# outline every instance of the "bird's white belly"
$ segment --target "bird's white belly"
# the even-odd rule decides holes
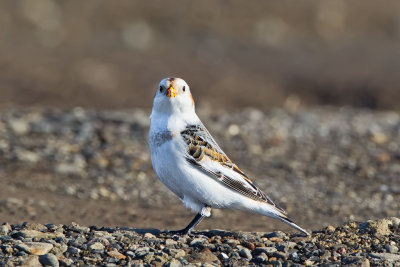
[[[195,166],[192,166],[186,161],[183,148],[181,147],[179,142],[175,140],[171,140],[156,148],[152,153],[153,166],[157,175],[162,182],[183,201],[186,206],[198,212],[202,206],[207,205],[216,208],[239,208],[243,205],[244,198],[242,195],[231,190],[218,181]]]

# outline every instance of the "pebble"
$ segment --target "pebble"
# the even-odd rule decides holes
[[[68,253],[73,254],[78,254],[81,250],[79,248],[73,247],[69,247],[67,250]]]
[[[400,263],[400,255],[396,254],[388,253],[371,253],[368,255],[374,258],[383,259],[381,260],[392,262],[396,262]]]
[[[199,246],[203,245],[203,243],[207,242],[206,239],[200,238],[196,238],[194,239],[190,242],[190,246]]]
[[[394,254],[398,252],[399,250],[400,249],[396,246],[394,245],[385,245],[385,248],[388,253]]]
[[[39,257],[34,255],[29,255],[25,257],[19,257],[14,260],[16,260],[16,264],[17,266],[30,267],[38,267],[43,265],[39,262]],[[10,266],[14,266],[12,265],[10,264]]]
[[[52,233],[50,232],[44,233],[40,231],[34,230],[20,230],[22,231],[18,231],[12,234],[13,236],[27,238],[47,239],[56,238],[54,237],[62,236],[62,234],[60,233]]]
[[[92,244],[88,247],[92,250],[103,250],[105,248],[103,244],[99,242],[96,242]]]
[[[0,226],[0,235],[7,235],[10,230],[11,230],[9,224],[8,225],[4,224]]]
[[[59,266],[59,262],[57,258],[54,254],[46,254],[39,257],[39,259],[40,263],[44,266],[48,266],[57,267]]]
[[[139,257],[143,257],[148,254],[150,249],[148,248],[150,247],[141,247],[143,248],[138,248],[135,252],[136,256]]]
[[[43,255],[48,253],[53,247],[53,245],[48,243],[38,242],[27,242],[23,243],[20,243],[16,245],[16,248],[27,253],[34,255]]]
[[[176,244],[177,242],[172,239],[166,239],[165,241],[165,245],[168,246],[172,246]]]
[[[155,239],[156,237],[156,236],[150,233],[145,233],[144,236],[144,238],[149,239]]]
[[[269,256],[270,255],[271,255],[276,252],[277,252],[277,248],[273,247],[256,247],[255,250],[254,250],[256,254],[259,254],[264,253]]]
[[[246,248],[244,248],[240,250],[239,253],[240,256],[246,258],[250,260],[252,259],[252,255],[250,250]]]
[[[107,252],[108,255],[112,257],[114,257],[118,259],[124,259],[127,257],[116,250],[114,249],[112,250]]]
[[[174,259],[175,260],[171,260],[167,265],[167,267],[181,267],[182,265],[179,261]]]

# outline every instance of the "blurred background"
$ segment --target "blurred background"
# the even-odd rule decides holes
[[[400,95],[400,1],[304,1],[184,1],[115,1],[98,0],[76,1],[32,0],[0,1],[0,117],[0,218],[13,223],[28,221],[66,223],[73,221],[84,224],[171,228],[183,227],[193,215],[179,205],[177,200],[156,178],[151,168],[146,138],[152,101],[158,82],[165,77],[182,77],[189,83],[202,119],[233,160],[253,177],[256,183],[292,214],[293,218],[305,227],[316,228],[329,224],[337,225],[349,219],[363,220],[398,215],[400,196],[398,179],[400,172],[400,120],[398,115]],[[238,212],[216,211],[214,218],[201,223],[200,228],[223,228],[262,231],[287,228],[271,220]]]
[[[94,0],[84,1],[21,0],[0,2],[0,102],[2,106],[36,106],[116,108],[150,107],[155,87],[161,78],[171,76],[183,77],[191,86],[198,102],[209,102],[229,108],[249,106],[258,107],[282,106],[286,101],[295,100],[306,105],[326,104],[335,105],[348,105],[384,109],[398,109],[400,74],[400,3],[393,1],[378,2],[374,1],[252,1],[244,5],[239,1],[98,1]]]

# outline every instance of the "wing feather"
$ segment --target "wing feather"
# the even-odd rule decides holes
[[[265,193],[255,186],[253,182],[247,177],[245,173],[234,164],[227,156],[217,144],[203,124],[197,125],[189,125],[180,133],[188,146],[186,159],[189,163],[205,172],[222,183],[229,188],[243,195],[258,201],[266,202],[271,205],[284,214],[286,214],[286,212],[272,201]],[[208,158],[210,160],[219,164],[220,168],[214,168],[210,164],[206,164]],[[232,171],[237,175],[232,175]]]

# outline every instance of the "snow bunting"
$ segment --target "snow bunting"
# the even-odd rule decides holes
[[[184,205],[198,213],[185,229],[170,232],[180,234],[189,234],[203,218],[211,215],[211,208],[225,208],[249,211],[281,220],[300,231],[308,235],[307,231],[297,225],[286,216],[286,212],[276,204],[247,177],[245,173],[234,164],[221,149],[197,116],[195,112],[194,100],[191,94],[188,84],[180,78],[165,78],[160,83],[156,93],[150,118],[149,145],[153,167],[160,180],[173,192],[180,198]]]

